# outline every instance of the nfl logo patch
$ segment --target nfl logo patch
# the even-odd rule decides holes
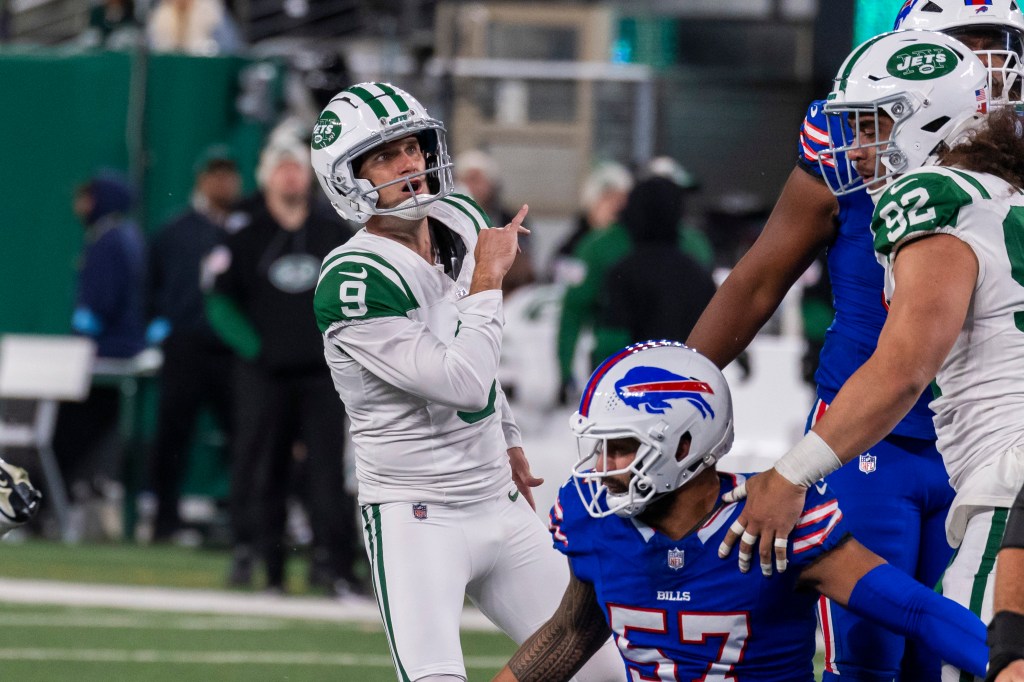
[[[669,567],[674,570],[678,570],[684,567],[684,551],[679,549],[669,549],[667,555],[667,562]]]
[[[860,454],[859,461],[859,470],[865,474],[869,474],[875,471],[877,467],[877,457],[872,455],[869,453]]]
[[[427,519],[427,504],[412,504],[412,511],[414,518],[419,520],[423,520]]]

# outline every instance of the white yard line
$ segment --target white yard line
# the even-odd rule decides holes
[[[0,660],[66,661],[128,663],[180,664],[257,665],[318,665],[352,667],[375,667],[390,668],[394,665],[390,656],[369,654],[273,652],[231,651],[177,651],[98,649],[21,648],[0,649]],[[466,668],[495,669],[505,664],[507,659],[502,657],[472,656],[465,659]]]
[[[205,613],[378,624],[380,617],[376,604],[371,599],[351,597],[339,599],[285,596],[203,590],[191,590],[170,588],[102,585],[0,578],[0,602],[30,604],[41,604],[190,613]],[[468,608],[463,611],[462,629],[476,631],[498,631],[477,609]]]

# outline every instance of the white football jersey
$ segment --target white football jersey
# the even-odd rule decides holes
[[[336,387],[350,419],[360,503],[473,501],[504,493],[512,483],[506,448],[521,445],[520,436],[496,376],[502,336],[502,296],[497,289],[468,296],[473,268],[477,232],[488,227],[487,215],[467,196],[452,195],[433,204],[429,216],[445,225],[466,250],[455,279],[399,242],[363,230],[326,257],[315,294],[316,319],[324,336],[325,354]]]
[[[1024,463],[1020,446],[1024,444],[1024,193],[993,175],[933,166],[906,174],[885,191],[879,199],[872,223],[875,249],[886,270],[886,296],[890,299],[897,283],[893,280],[893,263],[899,248],[913,239],[936,233],[952,234],[970,246],[978,261],[979,271],[967,317],[954,346],[940,368],[933,389],[937,445],[957,494],[947,521],[947,535],[952,545],[958,546],[969,518],[978,508],[1009,507],[1024,482]]]

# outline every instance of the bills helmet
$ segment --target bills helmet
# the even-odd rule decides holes
[[[411,220],[425,219],[433,202],[453,192],[452,162],[449,155],[444,127],[441,121],[431,118],[421,104],[407,92],[386,83],[359,83],[339,92],[324,109],[314,126],[311,141],[311,162],[318,181],[334,207],[343,218],[361,224],[374,215],[391,215]],[[414,135],[419,141],[426,160],[425,170],[407,175],[377,186],[357,176],[359,162],[367,153],[384,144]],[[379,192],[383,187],[405,183],[412,195],[396,207],[378,208]],[[428,193],[416,193],[413,182],[421,178],[427,183]]]
[[[733,417],[730,390],[723,375],[710,360],[682,344],[669,341],[650,341],[630,346],[606,359],[594,372],[586,385],[578,410],[571,419],[571,428],[578,441],[580,455],[572,473],[576,487],[590,515],[599,518],[613,514],[630,518],[641,513],[652,500],[681,487],[730,450],[733,440]],[[634,438],[640,445],[633,460],[624,468],[610,469],[608,465],[608,440]],[[618,494],[607,487],[606,480],[629,474],[627,490]],[[690,441],[688,453],[677,457],[680,442],[688,434]]]
[[[850,151],[875,148],[874,180],[867,180],[869,193],[880,192],[893,178],[916,168],[935,163],[940,152],[967,140],[967,133],[982,124],[988,108],[987,72],[980,59],[956,39],[942,33],[915,30],[887,33],[868,40],[853,51],[840,68],[824,108],[825,112],[837,116],[829,118],[829,146],[817,154],[824,173],[826,163],[845,158],[852,182],[844,181],[842,172],[835,178],[824,175],[835,195],[847,194],[865,187],[848,157]],[[893,120],[891,132],[884,140],[879,136],[883,115]],[[847,120],[852,129],[838,124]]]

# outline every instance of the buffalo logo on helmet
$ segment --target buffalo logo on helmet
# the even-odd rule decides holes
[[[634,409],[652,414],[662,414],[673,406],[667,401],[683,399],[687,401],[697,408],[703,418],[714,417],[714,411],[703,394],[713,395],[714,391],[708,383],[692,378],[680,376],[658,367],[639,366],[631,369],[615,385],[616,393],[623,402]]]
[[[906,0],[897,14],[893,29],[899,30],[912,8],[917,4],[918,0]]]

